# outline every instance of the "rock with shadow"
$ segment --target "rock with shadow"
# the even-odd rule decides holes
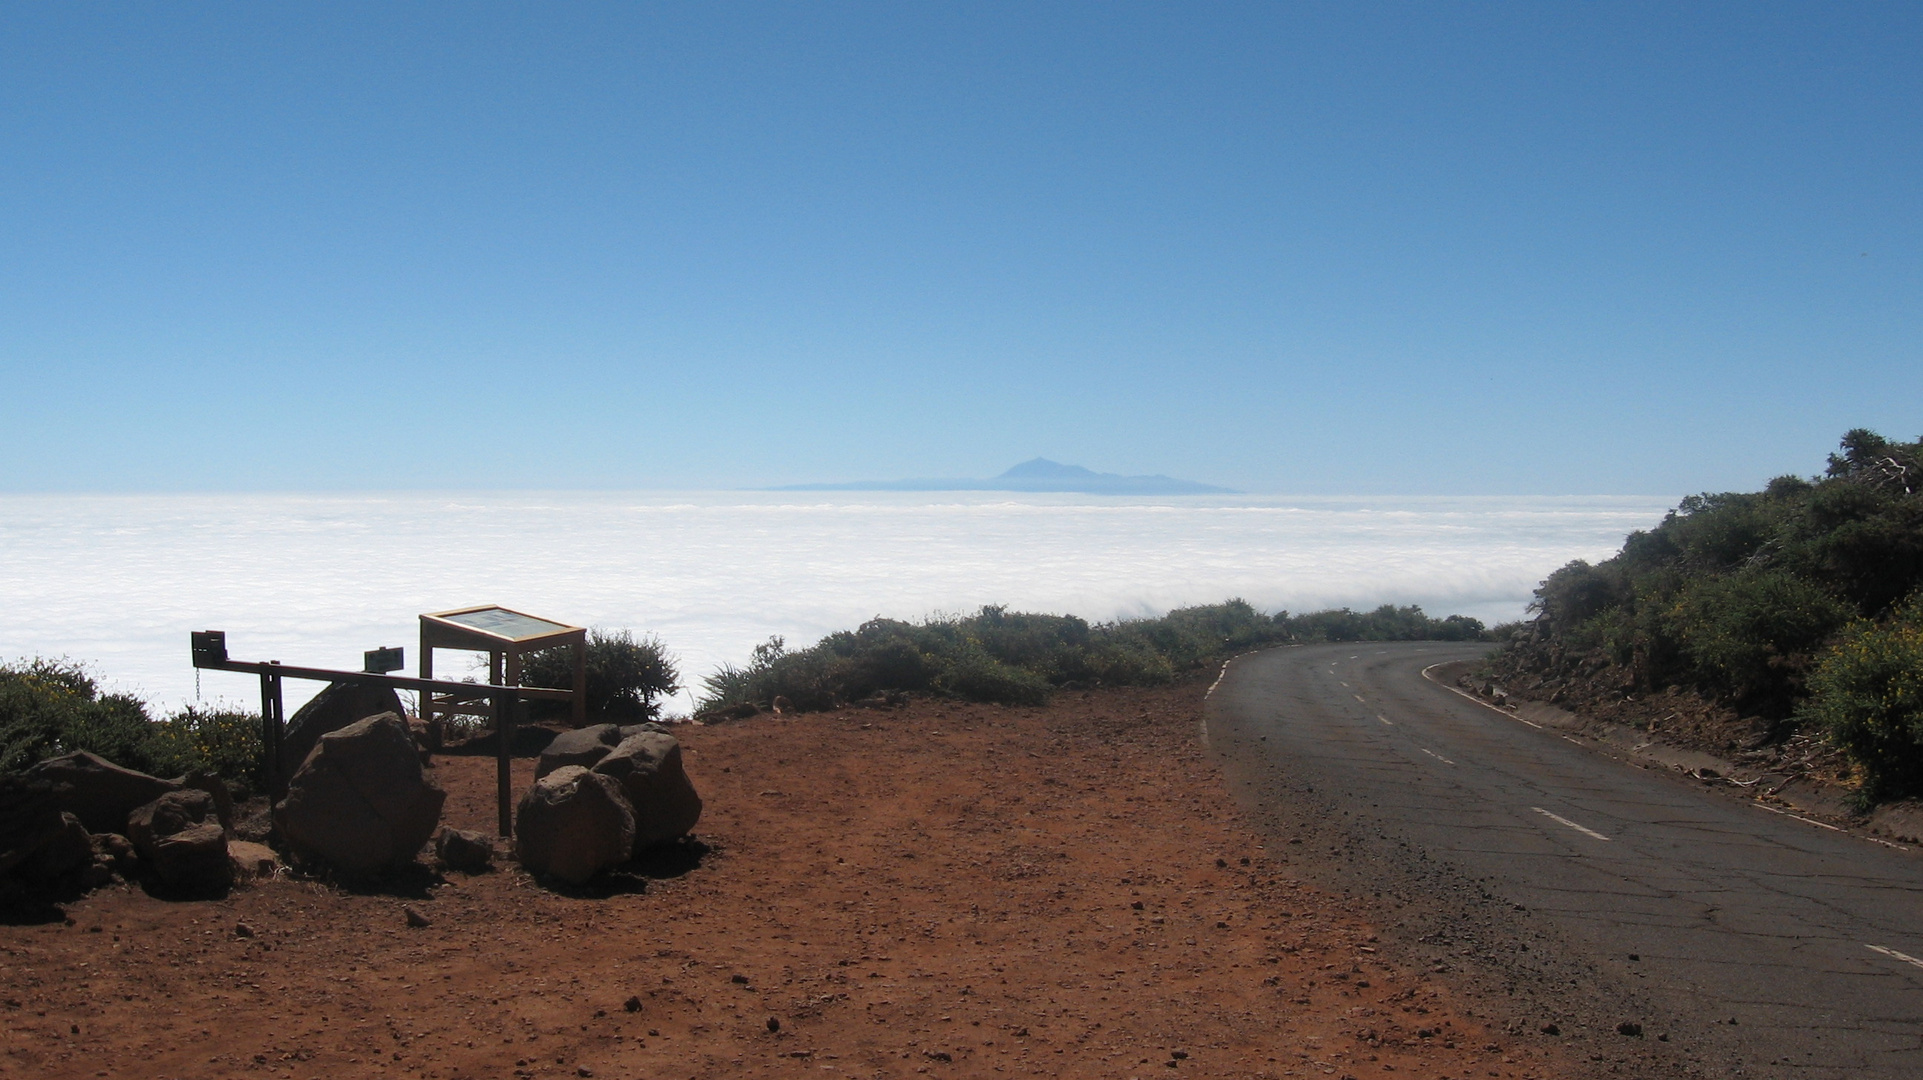
[[[632,852],[635,832],[635,817],[616,779],[573,765],[562,767],[538,779],[519,804],[515,826],[517,859],[528,872],[578,886],[605,870],[626,861]]]
[[[560,733],[540,752],[536,773],[537,780],[565,766],[578,766],[592,768],[615,749],[622,740],[620,728],[609,722]]]
[[[202,896],[223,894],[233,883],[233,866],[228,856],[226,832],[219,819],[214,798],[204,790],[189,788],[169,792],[131,812],[128,819],[129,839],[146,868],[151,872],[150,889],[161,894]]]
[[[627,738],[593,766],[594,772],[617,780],[635,818],[633,854],[637,857],[651,847],[675,840],[693,831],[704,806],[685,771],[679,741],[663,732],[642,730]]]
[[[353,879],[391,875],[407,869],[438,826],[446,794],[424,772],[411,731],[397,713],[382,713],[320,736],[313,751],[289,782],[287,796],[275,807],[274,820],[289,849],[303,862],[324,864],[342,877]]]
[[[355,682],[336,682],[330,684],[305,705],[289,720],[282,738],[281,755],[282,776],[302,767],[308,756],[326,734],[343,729],[364,719],[383,714],[406,715],[397,693],[390,687],[365,685]]]

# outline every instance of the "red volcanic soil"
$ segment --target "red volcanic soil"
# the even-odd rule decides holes
[[[1197,736],[1203,684],[1167,688],[1074,693],[1041,710],[916,700],[894,710],[855,710],[682,729],[689,771],[708,804],[698,835],[710,849],[695,865],[654,864],[607,887],[568,895],[541,887],[511,864],[479,877],[422,875],[382,893],[281,876],[239,889],[221,901],[167,902],[119,885],[69,905],[67,924],[0,927],[0,1075],[44,1077],[491,1077],[958,1076],[1551,1077],[1574,1071],[1567,1064],[1464,1017],[1443,985],[1379,952],[1366,909],[1298,882],[1300,846],[1267,848],[1242,817]],[[483,757],[441,757],[436,765],[451,825],[492,831],[493,761]],[[516,783],[526,785],[534,763],[519,760]],[[411,927],[404,906],[429,922]]]

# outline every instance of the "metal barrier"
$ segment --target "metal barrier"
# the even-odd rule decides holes
[[[193,666],[198,669],[258,674],[262,698],[262,774],[276,800],[285,794],[287,777],[282,775],[281,751],[285,726],[282,679],[356,683],[462,697],[468,700],[489,699],[497,744],[497,791],[499,836],[512,836],[512,786],[510,774],[511,751],[520,704],[523,699],[570,700],[573,695],[564,690],[417,678],[376,671],[352,671],[285,665],[277,661],[245,662],[228,659],[224,631],[200,631],[191,633]],[[398,658],[399,650],[382,649],[368,654],[372,667],[379,652],[381,662]]]

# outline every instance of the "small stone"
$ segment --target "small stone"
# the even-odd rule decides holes
[[[1144,909],[1144,904],[1140,901],[1131,902],[1131,909],[1139,911]]]
[[[411,928],[425,928],[431,925],[430,920],[410,905],[403,907],[406,923]]]
[[[1632,953],[1628,955],[1628,960],[1632,962],[1640,962],[1640,954]]]
[[[628,998],[624,1003],[624,1010],[630,1013],[635,1013],[641,1011],[642,1007],[641,999],[636,995]]]
[[[235,926],[235,933],[237,937],[244,938],[254,938],[256,935],[254,929],[248,924],[244,922],[238,922]]]
[[[593,1077],[594,1073],[588,1066],[579,1066],[576,1070],[577,1076],[585,1078]]]
[[[1540,1030],[1542,1034],[1553,1036],[1560,1035],[1560,1029],[1558,1025],[1552,1022],[1543,1025]]]
[[[779,1031],[781,1026],[780,1022],[777,1018],[770,1016],[766,1022],[766,1028],[771,1033],[775,1033]]]
[[[1631,1037],[1641,1037],[1643,1033],[1642,1026],[1637,1022],[1625,1021],[1617,1025],[1617,1032],[1621,1035]]]
[[[746,985],[750,982],[747,976],[740,974],[733,974],[730,979],[731,982],[738,985]]]
[[[1216,868],[1226,868],[1228,864],[1226,860],[1222,858],[1217,858],[1215,862]]]

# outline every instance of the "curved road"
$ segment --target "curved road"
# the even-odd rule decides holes
[[[1277,649],[1236,659],[1208,701],[1208,737],[1253,806],[1290,839],[1327,847],[1336,882],[1384,898],[1404,946],[1461,975],[1501,1022],[1532,1038],[1550,1022],[1601,1070],[1650,1075],[1923,1078],[1923,855],[1822,828],[1713,792],[1674,774],[1638,768],[1494,710],[1422,676],[1429,664],[1476,657],[1487,647],[1429,643],[1367,643]],[[1617,1032],[1622,1022],[1642,1024],[1641,1037]]]

